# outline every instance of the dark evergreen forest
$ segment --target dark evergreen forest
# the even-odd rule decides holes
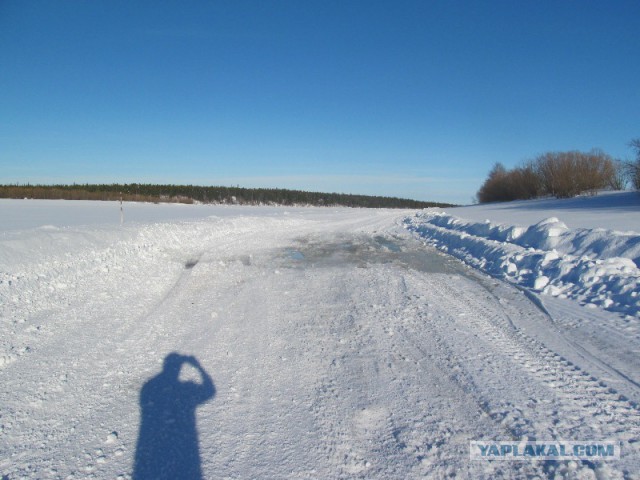
[[[0,198],[10,198],[88,200],[116,200],[150,202],[166,202],[251,205],[322,206],[339,206],[373,208],[403,208],[418,209],[437,206],[441,207],[452,206],[446,203],[428,202],[390,197],[332,193],[311,192],[298,190],[213,186],[140,184],[133,183],[131,184],[83,184],[61,185],[0,185]]]

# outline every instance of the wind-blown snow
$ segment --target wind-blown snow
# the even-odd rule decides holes
[[[120,202],[114,201],[52,200],[30,200],[0,199],[0,232],[34,228],[69,227],[96,225],[119,225],[121,221]],[[147,223],[204,219],[208,217],[271,216],[281,215],[285,212],[294,212],[301,209],[297,207],[268,207],[198,204],[123,202],[124,221],[128,224],[133,223]]]
[[[201,206],[178,206],[191,219],[158,222],[144,217],[120,226],[117,207],[105,222],[76,222],[56,204],[25,201],[42,209],[39,216],[0,234],[0,478],[58,479],[180,477],[176,470],[205,478],[632,478],[640,472],[640,331],[637,318],[582,307],[569,299],[529,293],[477,272],[411,237],[402,220],[416,212],[354,209],[233,209],[234,215],[210,214],[195,220]],[[470,462],[470,440],[615,440],[623,444],[620,461]],[[537,228],[563,236],[567,231],[556,221]],[[477,236],[464,231],[428,224],[460,236]],[[0,208],[23,208],[18,200]],[[82,207],[91,219],[91,202]],[[530,248],[507,242],[514,250]],[[20,215],[4,211],[4,218]]]
[[[607,209],[599,212],[587,210],[593,206],[595,197],[572,199],[567,211],[567,223],[577,223],[570,211],[578,208],[581,201],[584,211],[580,221],[584,223],[589,217],[594,224],[601,224],[604,217],[609,225],[614,225],[620,230],[606,230],[602,228],[569,228],[565,222],[555,217],[549,217],[530,225],[523,224],[529,219],[539,217],[535,207],[541,203],[515,202],[501,206],[495,205],[451,209],[449,213],[429,208],[406,220],[406,226],[435,246],[490,274],[521,286],[555,297],[575,299],[586,305],[640,317],[640,233],[629,231],[639,213],[630,216],[627,210],[630,194],[605,195]],[[564,201],[546,201],[546,205],[554,212],[566,207]],[[501,214],[510,217],[517,211],[518,224],[505,224]],[[482,222],[471,221],[458,215],[476,218],[491,214],[493,219]],[[615,206],[614,199],[625,200],[618,213],[611,211]]]
[[[566,199],[558,199],[550,198],[522,201],[486,204],[446,209],[450,213],[470,221],[481,222],[490,219],[494,222],[509,225],[531,225],[550,217],[560,218],[571,228],[602,229],[618,231],[631,231],[640,232],[640,193],[632,191],[617,192],[603,192],[594,196],[582,196]]]

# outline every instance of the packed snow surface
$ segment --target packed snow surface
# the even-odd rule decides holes
[[[1,478],[399,478],[638,478],[640,467],[640,334],[637,317],[597,308],[589,309],[570,299],[523,290],[483,274],[436,250],[408,231],[406,217],[424,235],[418,224],[470,236],[468,232],[435,225],[430,214],[402,211],[346,209],[224,208],[148,205],[148,212],[133,221],[125,206],[125,223],[120,227],[118,205],[102,203],[40,202],[31,200],[0,203],[1,218],[15,218],[0,234],[0,470]],[[470,461],[470,440],[514,440],[621,441],[620,461]],[[540,226],[553,239],[566,233],[559,220]],[[82,219],[64,208],[80,208]],[[548,287],[538,275],[538,290]]]

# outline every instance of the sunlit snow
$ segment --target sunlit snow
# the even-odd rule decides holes
[[[590,225],[585,214],[548,205],[541,211],[510,205],[423,212],[335,208],[231,207],[125,204],[122,226],[118,203],[4,200],[0,204],[0,475],[4,478],[447,478],[629,478],[640,469],[640,326],[634,293],[638,279],[633,246],[634,212],[589,211]],[[471,440],[615,440],[623,443],[620,461],[492,462],[469,460]]]

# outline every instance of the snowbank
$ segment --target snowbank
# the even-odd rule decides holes
[[[598,307],[640,318],[640,234],[601,229],[571,228],[557,218],[551,217],[527,227],[492,223],[488,220],[483,223],[464,220],[440,211],[427,209],[405,220],[405,227],[421,236],[429,243],[479,269],[510,282],[542,293],[562,298],[573,298],[590,307]]]

